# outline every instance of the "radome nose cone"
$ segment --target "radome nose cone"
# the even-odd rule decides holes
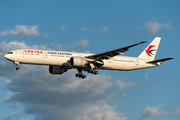
[[[4,58],[8,59],[8,55],[6,55],[8,54],[4,55]]]
[[[4,58],[7,58],[7,55],[4,55]]]

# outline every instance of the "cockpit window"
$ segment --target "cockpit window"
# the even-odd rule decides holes
[[[6,54],[13,54],[13,52],[9,52]]]

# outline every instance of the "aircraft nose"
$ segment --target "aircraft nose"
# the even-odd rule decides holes
[[[6,58],[8,58],[7,55],[8,54],[4,55],[4,58],[8,59]]]

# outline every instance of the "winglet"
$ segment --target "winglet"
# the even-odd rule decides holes
[[[143,41],[140,43],[145,43],[150,41]]]

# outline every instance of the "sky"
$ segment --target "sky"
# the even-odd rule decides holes
[[[180,83],[179,70],[180,66],[179,61],[180,57],[179,53],[180,49],[180,17],[179,12],[180,1],[176,0],[169,1],[165,0],[156,0],[146,1],[142,0],[134,1],[125,1],[115,0],[111,1],[105,0],[93,0],[89,1],[85,0],[49,0],[29,1],[18,0],[14,1],[0,1],[0,112],[0,120],[96,120],[180,120]],[[100,53],[137,43],[146,40],[150,42],[156,37],[162,37],[161,42],[155,59],[160,59],[170,57],[175,57],[175,59],[169,61],[163,62],[162,66],[134,71],[121,71],[99,70],[99,74],[95,76],[87,73],[87,78],[84,80],[74,77],[78,70],[71,70],[61,75],[53,75],[49,73],[47,66],[20,64],[20,71],[15,70],[16,66],[11,62],[5,59],[4,56],[8,51],[19,49],[44,49],[62,51],[71,51],[91,53]],[[123,55],[137,57],[146,47],[149,43],[145,43],[129,49]]]

